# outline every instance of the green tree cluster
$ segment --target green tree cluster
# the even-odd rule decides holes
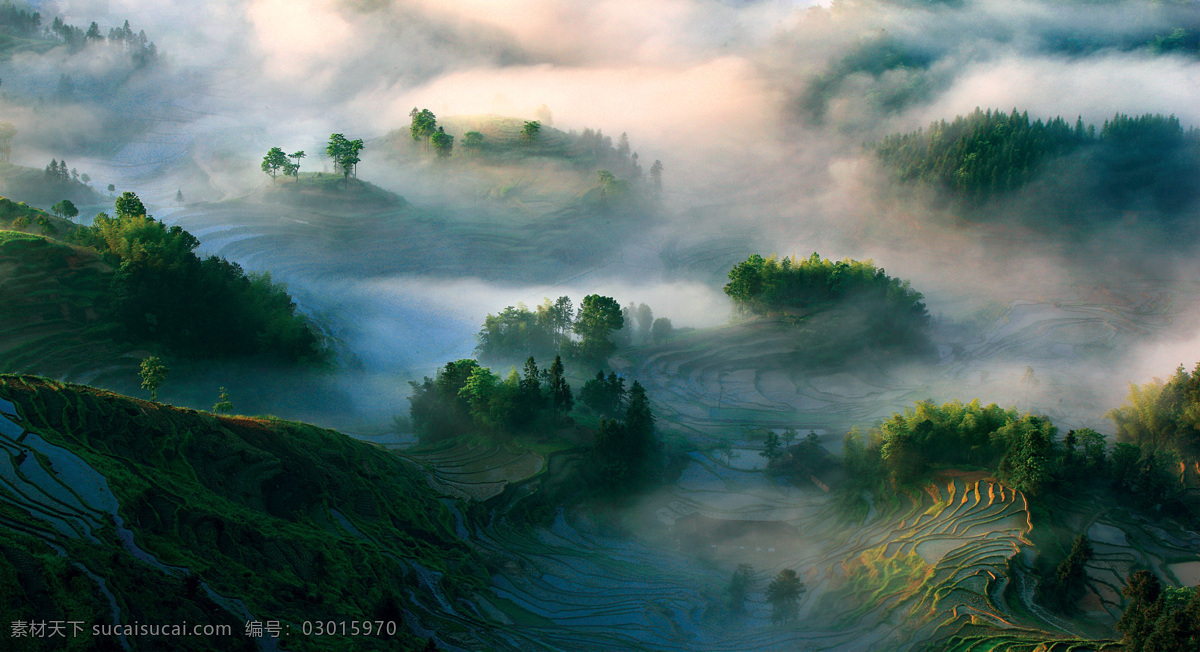
[[[358,154],[365,147],[362,139],[348,140],[342,133],[335,133],[330,136],[326,149],[326,153],[332,160],[336,169],[343,173],[345,182],[348,187],[348,180],[352,173],[356,176],[356,165],[361,160]]]
[[[411,382],[410,413],[413,426],[421,442],[441,441],[474,432],[500,438],[527,432],[556,429],[565,415],[571,410],[574,401],[561,358],[557,357],[548,369],[539,369],[534,358],[529,357],[521,374],[514,369],[504,380],[471,358],[448,363],[432,378],[427,377],[421,382]]]
[[[771,467],[773,471],[783,474],[796,476],[803,479],[820,474],[835,464],[830,455],[820,444],[818,435],[812,431],[800,442],[794,446],[790,443],[799,434],[793,429],[789,428],[776,437],[782,441],[784,447],[776,461],[772,462]]]
[[[411,121],[409,130],[413,140],[424,143],[427,150],[431,148],[439,158],[448,158],[452,155],[455,137],[445,131],[444,127],[437,124],[436,116],[428,109],[418,110],[415,106],[410,113]],[[464,138],[464,147],[476,152],[482,145],[484,136],[479,132],[473,131],[467,133]]]
[[[101,33],[97,22],[92,22],[86,31],[76,26],[67,24],[62,17],[55,17],[47,29],[41,30],[42,20],[41,12],[24,10],[10,2],[0,5],[0,34],[12,37],[37,38],[64,43],[73,52],[92,45],[107,45],[121,50],[139,68],[155,63],[158,57],[157,47],[147,37],[143,30],[135,34],[127,19],[123,26],[110,29],[107,40]]]
[[[436,154],[440,158],[449,158],[452,154],[455,137],[445,132],[444,127],[439,126],[436,132],[431,135],[429,141],[431,146]]]
[[[656,480],[660,471],[661,450],[655,435],[654,418],[644,388],[635,380],[628,393],[628,400],[623,422],[615,419],[602,419],[595,435],[591,468],[596,485],[610,495],[621,495],[633,493]]]
[[[168,368],[158,356],[149,356],[141,362],[139,373],[142,388],[151,392],[151,401],[157,401],[157,393],[158,389],[165,380],[166,376],[169,372]]]
[[[575,333],[580,336],[577,349],[579,357],[590,360],[606,360],[616,349],[616,345],[610,340],[610,333],[621,329],[625,324],[619,303],[613,298],[595,294],[584,296],[573,327]]]
[[[632,151],[628,134],[621,133],[615,148],[611,137],[604,135],[602,130],[594,130],[586,128],[580,133],[571,132],[568,156],[579,165],[596,169],[614,170],[624,178],[636,181],[644,180],[638,161],[637,153]],[[661,189],[662,162],[656,160],[649,171],[653,188]]]
[[[1171,652],[1200,649],[1200,587],[1191,587],[1175,589],[1163,587],[1153,574],[1143,569],[1132,573],[1121,593],[1129,599],[1124,611],[1115,628],[1123,634],[1122,642],[1127,652]]]
[[[62,183],[67,183],[72,182],[79,183],[83,183],[82,178],[78,170],[69,168],[65,160],[60,162],[55,159],[53,159],[44,169],[45,177],[49,180]]]
[[[429,109],[424,109],[418,110],[415,106],[410,113],[411,120],[410,129],[410,135],[414,141],[423,142],[428,146],[431,138],[437,132],[438,128],[436,117]]]
[[[1055,479],[1062,462],[1062,451],[1056,441],[1057,430],[1047,419],[1000,408],[994,404],[983,407],[977,400],[966,405],[956,400],[939,406],[929,401],[920,402],[903,413],[898,413],[868,433],[865,448],[854,435],[848,437],[845,463],[851,477],[886,477],[898,484],[910,484],[924,481],[935,466],[973,466],[995,469],[1004,482],[1022,491],[1037,494]]]
[[[922,294],[912,289],[909,283],[889,276],[871,261],[843,260],[839,262],[824,258],[814,252],[808,259],[765,257],[756,254],[734,267],[728,274],[729,282],[723,288],[738,310],[746,314],[786,316],[820,339],[845,339],[849,333],[862,349],[901,348],[920,350],[927,348],[930,319]]]
[[[981,198],[1011,191],[1025,184],[1043,161],[1062,153],[1076,149],[1094,135],[1094,128],[1089,132],[1079,120],[1072,126],[1059,117],[1045,123],[1040,120],[1030,123],[1028,113],[1018,113],[1015,108],[1011,112],[978,110],[968,115],[932,123],[927,130],[886,137],[875,149],[881,159],[893,168],[898,180],[936,183],[964,197]]]
[[[614,372],[610,372],[606,377],[603,371],[597,371],[596,377],[585,382],[580,391],[580,401],[597,414],[610,418],[616,418],[625,407],[627,395],[624,378],[619,376]]]
[[[263,172],[270,174],[274,182],[277,173],[281,171],[286,176],[298,177],[300,166],[300,160],[306,156],[302,150],[288,155],[280,147],[272,147],[265,156],[260,166]],[[182,192],[179,197],[182,199]]]
[[[617,348],[610,338],[611,333],[622,328],[624,324],[620,306],[613,298],[599,295],[587,295],[575,313],[569,297],[563,296],[552,302],[547,298],[534,312],[522,305],[508,307],[496,315],[488,314],[477,337],[476,355],[484,359],[502,359],[525,355],[546,356],[560,353],[587,360],[604,360]],[[571,338],[572,332],[580,337],[578,341]]]
[[[654,344],[660,344],[671,338],[674,333],[674,329],[670,319],[659,317],[653,323],[651,329],[651,339]]]
[[[530,310],[522,304],[508,307],[498,314],[486,316],[481,331],[476,335],[477,342],[476,353],[482,359],[500,359],[530,355],[542,358],[564,349],[569,342],[575,317],[574,307],[570,298],[563,296],[553,301],[548,298],[534,310]]]
[[[111,28],[108,35],[108,43],[123,49],[126,55],[130,57],[139,68],[151,65],[157,61],[158,53],[156,46],[148,40],[144,30],[139,30],[135,36],[128,20],[125,20],[123,26]]]
[[[993,404],[983,407],[977,400],[965,405],[957,400],[939,406],[928,401],[920,402],[863,435],[854,430],[846,436],[843,460],[850,483],[860,488],[886,482],[896,485],[909,485],[924,482],[937,467],[973,467],[991,470],[1007,485],[1035,496],[1060,489],[1092,485],[1106,485],[1146,506],[1166,504],[1177,507],[1182,484],[1171,472],[1173,458],[1127,443],[1120,443],[1107,452],[1104,437],[1090,429],[1071,430],[1059,441],[1056,428],[1044,417],[1019,413],[1014,409],[1004,410]]]
[[[1085,566],[1095,554],[1087,535],[1079,535],[1075,540],[1067,557],[1055,567],[1054,574],[1043,580],[1039,587],[1040,596],[1043,602],[1052,606],[1061,611],[1067,611],[1085,593],[1087,576]]]
[[[599,189],[600,201],[602,205],[606,204],[609,198],[619,190],[618,180],[610,170],[602,169],[597,171],[597,188]]]
[[[768,461],[768,468],[779,460],[784,456],[783,445],[778,434],[773,431],[769,431],[765,439],[763,449],[759,455],[763,457]]]
[[[1135,495],[1145,508],[1166,503],[1174,507],[1180,507],[1174,502],[1181,487],[1181,477],[1173,470],[1179,467],[1178,457],[1168,452],[1145,451],[1138,445],[1126,442],[1119,442],[1113,448],[1109,457],[1108,476],[1115,487],[1125,492]]]
[[[584,128],[580,135],[576,137],[572,153],[576,157],[581,158],[595,165],[618,161],[620,157],[613,145],[611,137],[604,135],[602,131],[598,129],[594,131],[589,128]]]
[[[484,135],[478,131],[467,131],[463,136],[463,141],[462,146],[466,149],[472,152],[476,152],[482,148],[484,144]]]
[[[233,411],[233,405],[228,394],[228,390],[224,387],[219,387],[218,394],[218,401],[214,404],[212,412],[217,413],[229,413]]]
[[[1124,405],[1111,411],[1108,415],[1115,424],[1118,441],[1131,443],[1150,453],[1173,456],[1188,464],[1200,461],[1200,363],[1189,373],[1181,364],[1167,381],[1156,378],[1142,386],[1131,385],[1129,394]]]
[[[907,79],[907,83],[890,82],[876,85],[869,99],[884,110],[893,111],[901,109],[912,102],[929,97],[930,87],[924,72],[934,60],[926,46],[911,46],[886,31],[880,30],[878,34],[865,37],[839,59],[831,60],[827,69],[813,77],[793,106],[810,120],[819,124],[825,119],[830,101],[843,91],[849,80],[866,76],[880,78],[892,71],[899,74],[898,79]]]
[[[118,268],[110,285],[110,307],[132,339],[161,342],[183,353],[210,356],[268,354],[292,361],[321,359],[324,355],[321,343],[305,319],[296,313],[296,307],[282,284],[273,282],[269,274],[246,274],[239,265],[214,256],[202,260],[193,253],[200,241],[177,225],[169,227],[148,215],[136,193],[126,192],[115,201],[116,217],[101,213],[94,218],[92,226],[72,232],[75,242],[97,249],[105,260]]]
[[[1147,44],[1150,50],[1155,54],[1180,53],[1200,54],[1200,28],[1192,27],[1193,28],[1177,27],[1168,32],[1154,36]]]
[[[1193,127],[1185,131],[1176,117],[1151,114],[1132,116],[1117,114],[1098,129],[1077,118],[1072,125],[1061,117],[1031,122],[1027,112],[1018,113],[1015,108],[1011,112],[978,110],[968,115],[932,123],[927,130],[889,136],[875,146],[876,153],[900,181],[930,183],[966,200],[981,201],[1019,189],[1044,172],[1064,178],[1055,188],[1055,192],[1082,192],[1120,209],[1146,196],[1162,211],[1176,211],[1193,202],[1200,193],[1193,184],[1180,181],[1200,175],[1200,130]],[[1094,187],[1085,187],[1071,178],[1084,175],[1096,180]],[[1061,162],[1062,156],[1079,154],[1070,165]]]
[[[86,31],[76,26],[65,23],[62,17],[55,17],[46,33],[47,38],[62,42],[75,52],[92,45],[101,46],[105,45],[119,49],[139,68],[151,65],[158,60],[159,53],[154,43],[149,40],[144,30],[140,30],[135,34],[127,19],[121,27],[110,28],[107,39],[101,33],[98,23],[92,22]],[[28,35],[37,35],[36,28],[42,18],[39,13],[28,14],[19,10],[12,12],[0,7],[0,25],[7,26],[12,25]],[[13,7],[10,3],[4,7]]]
[[[541,129],[541,125],[540,121],[526,121],[523,126],[521,132],[521,139],[530,143],[537,140],[540,134]]]
[[[15,36],[23,36],[34,35],[39,31],[41,24],[41,12],[34,11],[30,12],[16,6],[10,2],[0,6],[0,28],[4,33]]]
[[[54,214],[59,217],[73,218],[78,216],[79,212],[76,206],[68,199],[64,199],[52,205],[51,209]]]
[[[743,563],[738,565],[725,591],[728,597],[727,607],[734,613],[745,613],[745,601],[754,581],[754,570],[752,565]]]

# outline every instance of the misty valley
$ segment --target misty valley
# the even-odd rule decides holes
[[[1193,0],[680,0],[676,2],[218,0],[200,5],[114,0],[4,0],[0,23],[0,650],[782,650],[1002,652],[1200,651],[1200,76],[1200,6]]]

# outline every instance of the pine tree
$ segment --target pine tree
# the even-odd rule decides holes
[[[168,367],[156,356],[149,356],[142,361],[140,368],[139,375],[142,381],[141,387],[150,391],[151,395],[151,401],[157,401],[157,390],[161,385],[169,371]]]
[[[226,387],[220,387],[218,400],[213,407],[213,412],[218,413],[227,413],[232,412],[233,408]]]
[[[556,355],[550,370],[550,385],[549,390],[551,394],[553,423],[557,427],[560,410],[564,414],[570,411],[573,404],[573,398],[571,389],[565,378],[564,367],[560,356]]]
[[[732,577],[726,591],[729,597],[728,602],[729,609],[735,613],[745,613],[745,601],[748,593],[754,582],[754,573],[753,566],[746,564],[739,564]]]
[[[1131,575],[1126,586],[1121,592],[1130,599],[1125,611],[1116,625],[1116,629],[1124,635],[1123,641],[1135,652],[1141,650],[1142,646],[1153,630],[1155,624],[1162,613],[1163,605],[1161,598],[1162,588],[1157,578],[1148,571],[1140,570]]]
[[[656,192],[661,192],[662,188],[662,178],[663,166],[660,160],[655,160],[650,169],[650,176]]]
[[[782,569],[767,587],[766,594],[766,599],[772,606],[772,622],[781,622],[795,619],[798,615],[800,598],[806,591],[806,587],[793,569]]]
[[[623,162],[630,154],[630,145],[628,137],[626,133],[622,132],[618,138],[617,155]]]
[[[768,460],[768,466],[780,458],[783,454],[781,447],[781,443],[778,434],[772,431],[768,433],[764,443],[764,448],[760,455]]]
[[[657,461],[657,453],[654,435],[654,419],[645,389],[635,380],[629,391],[629,405],[626,411],[625,418],[627,453],[630,459],[630,469],[633,480],[637,485],[652,479]]]

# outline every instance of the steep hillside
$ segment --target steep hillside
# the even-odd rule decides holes
[[[102,261],[96,252],[49,239],[44,236],[0,230],[0,301],[5,306],[0,315],[0,369],[7,371],[32,371],[64,378],[84,378],[99,368],[122,365],[120,359],[133,348],[113,340],[119,325],[108,317],[107,300],[109,285],[114,269]],[[14,206],[7,200],[0,200],[0,210]],[[123,366],[131,367],[137,364],[130,358]]]
[[[70,649],[131,647],[135,649],[254,649],[256,641],[244,636],[245,621],[280,621],[284,648],[297,650],[408,649],[433,634],[447,642],[468,628],[455,610],[478,611],[472,601],[488,580],[456,533],[453,515],[427,486],[420,472],[395,455],[331,431],[297,423],[207,414],[139,401],[89,387],[57,383],[32,376],[0,376],[0,444],[6,453],[0,467],[0,617],[6,622],[40,620],[83,621],[87,626],[123,623],[230,625],[232,633],[222,636],[82,636],[69,640]],[[303,636],[304,622],[384,621],[385,635],[351,635],[349,629],[332,636]],[[43,639],[13,639],[17,649],[64,649]]]
[[[67,219],[52,215],[43,210],[29,206],[24,202],[14,201],[4,197],[0,197],[0,227],[9,230],[27,232],[53,236],[63,236],[80,227],[75,223]]]
[[[83,227],[0,197],[0,230],[0,244],[0,291],[7,308],[0,320],[0,371],[44,374],[92,383],[101,374],[131,366],[119,360],[137,348],[146,347],[193,359],[260,355],[291,363],[323,361],[326,350],[315,329],[298,310],[284,286],[265,273],[247,273],[239,266],[215,257],[201,258],[193,253],[200,241],[176,225],[170,228],[147,215],[134,193],[126,192],[117,202],[117,217],[98,216],[91,227]],[[39,230],[41,236],[19,230]]]

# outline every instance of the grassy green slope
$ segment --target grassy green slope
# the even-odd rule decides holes
[[[120,364],[120,358],[132,348],[112,340],[117,325],[106,317],[105,304],[112,268],[101,261],[95,252],[37,235],[12,231],[0,231],[0,302],[5,307],[0,313],[0,371],[31,371],[59,377],[80,377],[102,364]],[[0,198],[0,229],[4,226],[3,211],[17,205]]]
[[[214,415],[140,401],[89,387],[57,383],[32,376],[0,376],[0,409],[11,401],[19,419],[1,422],[4,476],[19,479],[0,489],[0,616],[5,622],[38,617],[111,623],[99,578],[120,607],[120,622],[213,624],[236,621],[235,636],[225,639],[170,639],[173,649],[233,649],[247,642],[241,635],[244,617],[216,608],[206,590],[188,589],[184,568],[220,597],[242,601],[254,618],[292,623],[291,649],[403,649],[418,642],[406,625],[413,617],[443,637],[452,636],[456,625],[432,615],[438,608],[487,585],[466,546],[455,537],[452,516],[427,486],[421,473],[398,457],[335,432],[299,423]],[[153,555],[165,568],[137,559],[133,548],[118,543],[119,523],[108,517],[88,536],[67,536],[46,525],[48,512],[73,522],[69,499],[60,500],[48,510],[29,486],[40,475],[77,478],[64,455],[49,456],[29,432],[67,451],[104,476],[123,523],[133,530],[134,547]],[[302,637],[299,622],[317,620],[397,620],[400,633],[393,637]],[[91,508],[103,502],[94,482],[62,483]],[[131,636],[136,649],[155,649],[161,641]],[[69,573],[68,563],[79,563],[81,572]],[[52,554],[51,547],[65,551],[66,560]]]

